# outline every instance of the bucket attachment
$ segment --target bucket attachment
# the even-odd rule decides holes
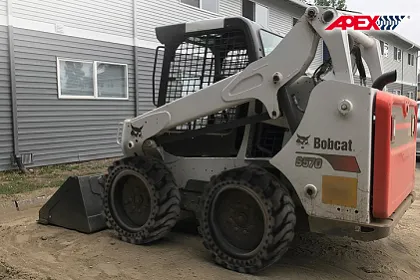
[[[38,223],[47,225],[49,224],[85,233],[93,233],[107,228],[105,219],[102,215],[102,201],[101,196],[103,189],[99,183],[100,177],[99,175],[96,176],[70,176],[57,191],[45,204],[40,210]]]

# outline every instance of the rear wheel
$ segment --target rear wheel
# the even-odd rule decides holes
[[[268,267],[280,259],[287,251],[294,237],[294,231],[296,222],[295,209],[293,202],[286,189],[282,187],[277,179],[264,169],[257,167],[243,167],[226,171],[212,179],[202,195],[201,207],[202,211],[199,216],[200,226],[200,232],[203,238],[204,245],[211,253],[216,263],[228,269],[244,273],[255,273]]]
[[[175,225],[180,213],[180,194],[173,177],[171,173],[161,161],[155,158],[141,157],[132,157],[123,159],[114,163],[109,169],[104,183],[103,202],[104,212],[108,226],[116,231],[120,239],[124,241],[136,244],[145,244],[159,239],[165,236]]]

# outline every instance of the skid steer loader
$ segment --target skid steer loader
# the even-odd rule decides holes
[[[378,41],[363,33],[338,30],[326,31],[326,27],[338,17],[337,10],[312,5],[284,38],[242,17],[220,18],[156,28],[157,39],[164,45],[156,50],[155,72],[161,74],[157,97],[153,92],[153,99],[157,108],[121,123],[117,137],[125,157],[114,162],[102,179],[102,206],[106,223],[124,241],[136,244],[146,244],[161,239],[173,229],[183,213],[190,213],[197,219],[199,232],[206,247],[216,263],[228,269],[245,273],[256,273],[277,262],[287,251],[298,230],[343,236],[368,241],[386,237],[414,200],[415,153],[417,126],[417,105],[415,101],[385,92],[383,87],[396,80],[396,72],[383,73]],[[331,59],[325,62],[313,73],[306,72],[314,59],[321,37],[328,47]],[[369,68],[373,84],[370,88],[356,84],[353,76],[357,69],[362,77],[365,73],[362,57]],[[162,67],[158,71],[157,62],[162,57]]]

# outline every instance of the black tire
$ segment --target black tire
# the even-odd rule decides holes
[[[114,162],[113,166],[108,168],[108,173],[105,177],[104,184],[103,201],[104,215],[106,219],[108,227],[116,231],[119,238],[124,241],[135,244],[144,244],[152,242],[162,238],[175,226],[180,214],[180,193],[171,172],[167,168],[160,160],[154,158],[137,156],[124,159]],[[141,210],[135,209],[137,212],[133,215],[128,214],[127,209],[123,204],[124,197],[128,199],[134,207],[142,207]],[[127,192],[131,189],[137,195],[132,195]],[[127,183],[130,178],[131,184]]]
[[[287,251],[294,238],[294,233],[296,222],[295,207],[289,193],[271,173],[259,167],[248,166],[225,171],[211,179],[201,198],[201,212],[199,216],[199,230],[203,239],[203,244],[211,252],[214,262],[228,269],[239,272],[252,274],[262,271],[278,261]],[[240,196],[244,199],[236,206],[244,213],[235,210],[225,211],[225,207],[232,209],[235,202]],[[249,227],[242,227],[245,223]],[[232,225],[235,229],[228,229]],[[229,200],[230,196],[235,200]],[[249,226],[253,221],[253,227]],[[257,205],[259,209],[253,208]],[[251,204],[253,199],[255,204]],[[261,226],[262,230],[258,230]]]

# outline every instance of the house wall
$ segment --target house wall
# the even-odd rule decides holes
[[[19,147],[21,153],[33,153],[33,165],[40,165],[97,159],[107,157],[118,156],[122,153],[116,142],[117,124],[127,118],[134,116],[134,84],[133,47],[54,34],[20,29],[15,29],[15,48],[17,103],[18,109]],[[129,92],[129,100],[98,100],[58,99],[57,76],[57,57],[63,57],[72,59],[93,60],[128,64]]]
[[[148,48],[138,48],[138,74],[139,80],[138,84],[139,96],[139,112],[145,112],[155,108],[153,101],[153,68],[155,56],[155,50]],[[159,91],[160,75],[160,71],[163,59],[161,58],[164,56],[159,56],[157,62],[157,68],[155,80],[155,92],[156,94],[155,99],[157,103]]]
[[[397,70],[397,80],[401,80],[402,76],[402,70],[403,66],[402,63],[394,60],[394,55],[395,51],[394,50],[394,46],[397,44],[391,44],[393,43],[389,42],[388,41],[389,51],[388,57],[382,57],[383,59],[384,71],[386,72],[390,71]]]
[[[389,35],[385,34],[375,33],[375,38],[384,42],[388,43],[388,57],[382,56],[383,62],[384,71],[386,72],[390,71],[397,70],[397,81],[401,82],[402,81],[411,85],[417,85],[417,69],[416,65],[417,55],[417,50],[408,50],[411,46],[409,44],[396,39]],[[402,60],[401,62],[394,60],[394,46],[402,50]],[[408,53],[409,53],[415,56],[414,66],[408,65]]]
[[[242,15],[242,0],[219,0],[219,14],[223,16]]]
[[[8,34],[7,27],[3,26],[0,26],[0,171],[9,168],[10,166],[11,155],[13,151],[13,137],[11,105],[10,71],[10,65],[8,43]],[[3,7],[0,5],[0,9]]]
[[[393,92],[396,90],[400,91],[402,95],[404,95],[408,96],[409,93],[411,92],[415,95],[413,96],[409,96],[410,97],[415,98],[417,87],[415,86],[411,86],[398,83],[393,83],[387,86],[388,93],[389,92]]]
[[[401,78],[401,79],[410,83],[415,84],[417,83],[416,76],[417,78],[417,68],[416,63],[417,55],[416,53],[411,51],[406,51],[408,52],[403,52],[403,62],[402,60],[403,66],[403,75]],[[415,59],[414,61],[414,65],[408,65],[408,54],[414,55]]]
[[[137,9],[138,17],[137,22],[139,39],[155,43],[159,43],[155,35],[155,28],[158,26],[173,24],[177,23],[194,21],[213,18],[222,16],[221,15],[210,12],[182,3],[178,0],[137,0]],[[240,6],[236,6],[234,3],[239,3],[239,0],[234,1],[232,0],[228,0],[227,4],[220,5],[219,12],[225,16],[235,16],[240,15],[241,11]],[[234,8],[231,12],[228,8],[233,6]],[[219,0],[222,2],[227,0]]]
[[[64,1],[48,0],[13,0],[12,10],[12,15],[18,19],[33,20],[33,21],[56,24],[62,24],[65,28],[77,28],[89,31],[115,35],[132,37],[133,33],[133,0],[127,0],[110,1],[100,0],[91,0],[87,1],[81,0],[68,0]]]

